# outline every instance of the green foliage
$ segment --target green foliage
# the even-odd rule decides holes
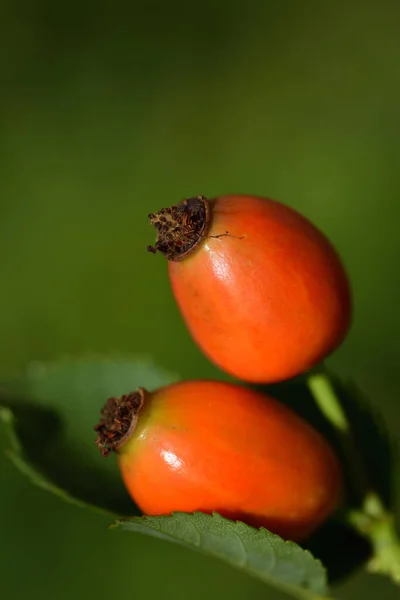
[[[239,522],[233,522],[215,513],[211,516],[200,513],[189,514],[176,512],[172,516],[158,517],[137,517],[127,520],[116,521],[116,526],[130,532],[148,534],[177,543],[221,559],[233,566],[255,577],[296,597],[306,600],[316,599],[327,592],[326,575],[322,564],[313,558],[310,552],[303,550],[295,543],[286,541],[262,528],[258,530]]]

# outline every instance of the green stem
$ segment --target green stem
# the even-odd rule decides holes
[[[351,429],[345,413],[339,401],[331,383],[327,376],[319,374],[311,375],[308,379],[308,385],[319,408],[326,418],[331,422],[333,426],[341,432],[346,434],[350,433]]]
[[[351,482],[352,489],[356,496],[359,504],[363,503],[364,499],[370,488],[363,459],[357,447],[349,421],[331,382],[328,376],[319,374],[308,377],[308,385],[316,403],[324,416],[335,428],[346,462]]]
[[[369,571],[390,577],[395,584],[400,585],[400,540],[396,531],[392,515],[387,511],[378,495],[369,487],[364,464],[358,453],[350,424],[330,380],[326,375],[316,374],[308,377],[308,385],[318,407],[339,433],[339,438],[352,475],[352,481],[361,500],[361,509],[349,511],[347,518],[348,522],[356,531],[370,542],[373,550],[373,556],[368,565]]]
[[[351,511],[348,516],[349,523],[361,534],[370,541],[373,549],[373,556],[368,565],[368,571],[389,576],[397,585],[400,585],[400,542],[397,534],[395,528],[392,515],[386,511],[379,497],[375,493],[371,492],[366,496],[362,511]]]

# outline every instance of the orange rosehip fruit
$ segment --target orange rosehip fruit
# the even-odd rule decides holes
[[[271,199],[242,195],[225,195],[209,201],[200,195],[148,216],[157,230],[156,245],[147,247],[150,252],[160,251],[167,259],[172,290],[184,320],[193,338],[208,358],[229,374],[250,382],[276,382],[293,377],[310,369],[331,353],[342,343],[350,327],[352,308],[350,286],[343,264],[331,243],[312,223],[293,209]]]
[[[143,390],[118,398],[111,398],[102,411],[102,418],[95,428],[98,433],[97,444],[104,456],[115,450],[118,454],[119,466],[126,488],[136,504],[146,515],[165,515],[174,511],[211,513],[215,511],[228,518],[241,521],[256,527],[263,526],[285,538],[300,541],[307,537],[335,511],[341,498],[342,482],[341,467],[332,449],[319,433],[289,408],[270,397],[238,385],[218,381],[194,380],[170,385],[150,393]]]

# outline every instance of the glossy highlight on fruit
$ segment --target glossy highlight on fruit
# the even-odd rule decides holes
[[[140,390],[119,398],[111,398],[103,409],[101,421],[95,428],[98,433],[97,444],[105,457],[114,449],[118,454],[119,466],[126,487],[136,504],[146,515],[165,515],[174,511],[211,513],[215,511],[226,517],[258,527],[262,526],[289,539],[299,541],[309,536],[338,507],[342,487],[341,468],[335,455],[324,438],[305,421],[284,405],[270,397],[238,385],[208,380],[195,380],[173,384],[150,393]]]
[[[271,199],[247,195],[226,195],[211,200],[198,196],[148,216],[157,231],[156,245],[147,247],[150,252],[162,252],[168,260],[169,275],[173,293],[185,322],[193,338],[208,358],[229,374],[250,382],[276,382],[291,378],[310,369],[331,353],[343,342],[350,327],[352,308],[350,285],[343,265],[331,242],[309,221],[292,208]]]

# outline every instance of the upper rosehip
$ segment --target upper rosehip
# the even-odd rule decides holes
[[[310,369],[342,343],[350,326],[352,309],[349,282],[340,258],[327,238],[309,221],[293,209],[271,199],[242,195],[227,195],[209,201],[200,195],[148,216],[158,232],[155,247],[149,246],[149,251],[163,253],[168,260],[169,274],[173,292],[188,329],[204,353],[223,370],[241,379],[256,382],[272,382],[290,378]]]

